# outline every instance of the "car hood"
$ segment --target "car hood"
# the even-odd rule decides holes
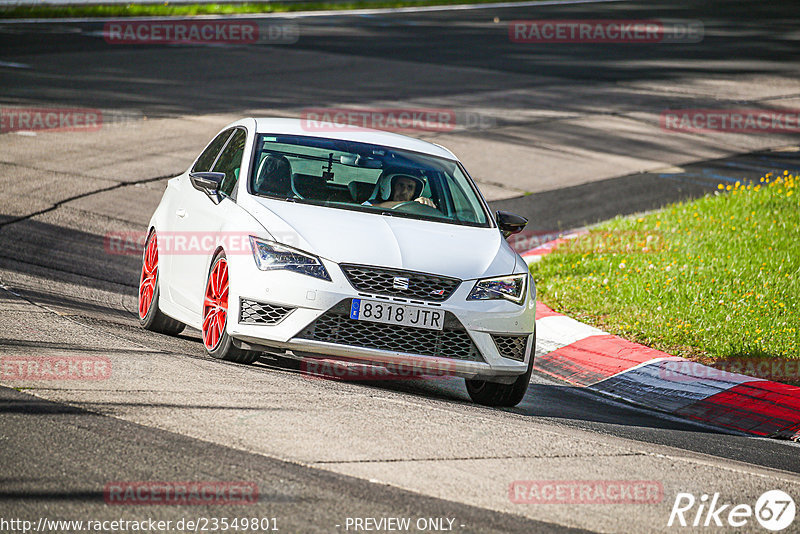
[[[254,198],[250,211],[272,235],[275,240],[315,254],[337,263],[350,263],[379,266],[452,276],[465,280],[513,273],[517,262],[517,256],[496,228],[478,228],[347,210],[260,198]]]

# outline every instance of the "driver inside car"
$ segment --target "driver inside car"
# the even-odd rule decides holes
[[[435,203],[429,198],[420,196],[425,186],[423,179],[410,175],[397,173],[381,176],[377,183],[372,198],[363,204],[378,207],[393,208],[402,204],[415,201],[436,209]]]

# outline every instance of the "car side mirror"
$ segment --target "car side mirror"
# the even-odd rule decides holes
[[[221,182],[225,179],[225,174],[220,172],[196,172],[189,175],[190,180],[194,188],[205,193],[214,203],[218,203],[222,200],[219,194],[219,189]]]
[[[496,211],[498,227],[506,238],[523,230],[527,224],[528,220],[525,218],[509,212],[501,211]]]

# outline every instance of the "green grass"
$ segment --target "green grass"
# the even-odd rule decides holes
[[[800,195],[797,191],[800,177],[787,173],[777,178],[768,175],[752,185],[720,185],[717,193],[638,217],[616,218],[559,248],[531,268],[542,301],[550,307],[617,335],[667,352],[705,363],[737,358],[800,358]]]
[[[400,7],[446,5],[493,3],[499,0],[385,0],[367,1],[346,2],[279,2],[228,3],[178,4],[165,3],[157,4],[66,5],[23,5],[0,7],[0,18],[67,18],[169,16],[183,16],[208,15],[274,13],[301,11],[334,10],[346,10],[370,8],[395,8]]]

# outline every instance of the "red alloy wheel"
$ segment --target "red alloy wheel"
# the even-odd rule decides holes
[[[147,315],[151,307],[156,287],[158,263],[158,256],[157,239],[154,231],[148,240],[145,251],[140,281],[138,302],[139,304],[139,318],[144,319]]]
[[[203,311],[202,336],[206,348],[211,351],[217,348],[223,336],[226,324],[228,304],[228,271],[227,262],[224,257],[219,257],[215,263],[209,276],[205,295]]]

